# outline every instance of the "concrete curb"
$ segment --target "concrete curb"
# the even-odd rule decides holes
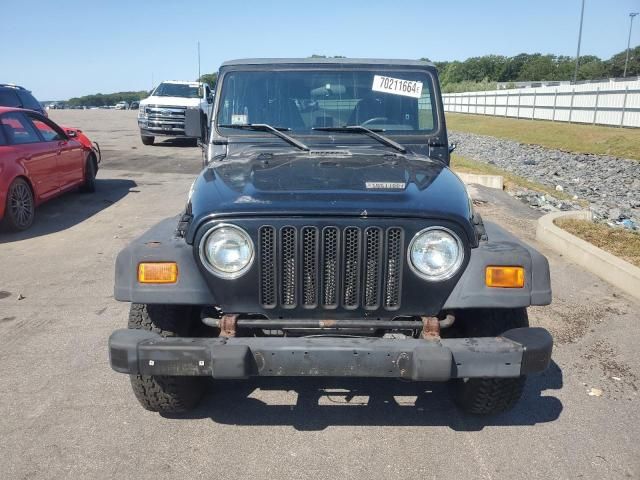
[[[592,220],[591,211],[570,211],[568,212],[556,212],[550,213],[538,219],[536,233],[537,240],[545,244],[554,250],[633,297],[640,299],[640,268],[633,265],[561,229],[554,224],[554,220],[561,218],[571,218],[585,220]]]
[[[503,191],[503,177],[499,175],[478,174],[458,172],[454,171],[457,176],[466,184],[478,184],[490,188],[498,189]]]

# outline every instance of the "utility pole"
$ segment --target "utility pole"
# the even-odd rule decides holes
[[[201,76],[200,53],[200,43],[198,40],[197,45],[197,49],[198,67],[198,74],[197,81],[200,81]]]
[[[584,8],[585,4],[585,0],[582,0],[582,5],[581,10],[580,21],[578,41],[576,60],[575,71],[574,70],[573,82],[576,83],[579,65],[580,50],[582,30],[583,22]]]
[[[633,21],[634,17],[640,14],[640,12],[631,12],[633,13],[629,13],[630,21],[627,49],[623,77],[626,77],[627,70],[630,50],[630,45],[632,29]]]

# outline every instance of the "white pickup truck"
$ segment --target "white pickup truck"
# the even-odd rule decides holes
[[[213,94],[208,84],[197,82],[171,80],[160,83],[146,99],[140,101],[138,119],[142,143],[146,145],[153,145],[156,136],[185,137],[185,115],[187,109],[200,109],[201,115],[208,120],[203,124],[209,124],[211,107],[213,100]]]

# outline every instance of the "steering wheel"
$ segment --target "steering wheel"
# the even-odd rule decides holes
[[[360,124],[362,126],[367,126],[373,124],[382,123],[388,121],[388,117],[376,117],[368,119]]]

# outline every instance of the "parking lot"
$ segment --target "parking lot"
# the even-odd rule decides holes
[[[0,233],[0,361],[4,373],[0,378],[0,471],[3,478],[291,478],[385,479],[390,478],[526,478],[587,479],[640,478],[640,359],[636,350],[640,339],[640,304],[541,246],[536,245],[550,260],[555,303],[529,310],[531,323],[549,328],[556,342],[551,369],[530,379],[523,400],[508,414],[481,419],[460,414],[447,397],[446,385],[379,380],[321,379],[253,380],[246,382],[216,382],[202,405],[190,415],[167,418],[141,409],[134,397],[127,378],[110,370],[106,342],[111,332],[126,325],[128,306],[113,300],[114,261],[119,249],[159,220],[180,213],[190,185],[201,166],[200,150],[190,142],[161,140],[154,146],[141,145],[134,111],[95,110],[51,111],[51,118],[64,125],[81,127],[101,145],[103,157],[95,194],[69,193],[38,208],[32,229],[18,234]],[[471,186],[471,193],[484,217],[497,222],[533,244],[537,213],[503,193]]]

